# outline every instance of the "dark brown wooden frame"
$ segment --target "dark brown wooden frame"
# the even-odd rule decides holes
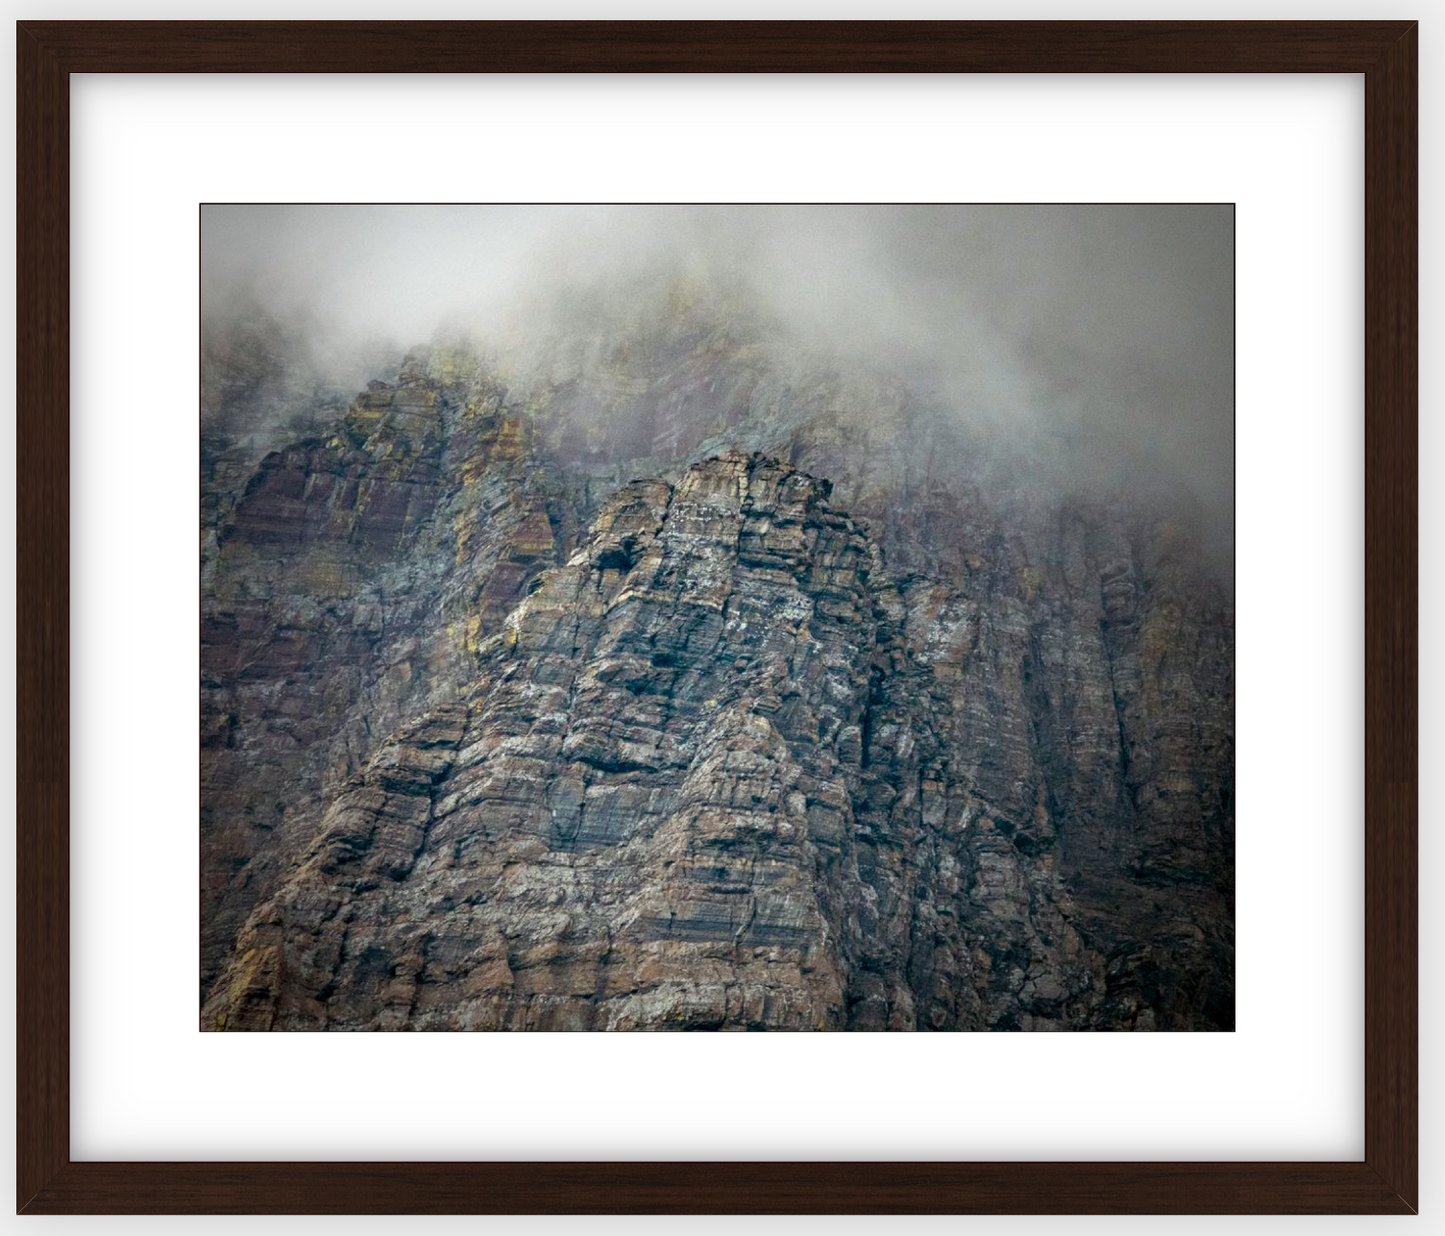
[[[446,1212],[1017,1213],[1412,1213],[1418,1204],[1417,1091],[1417,23],[1388,22],[880,23],[431,23],[17,22],[17,1209],[24,1213]],[[71,72],[296,72],[1306,72],[1365,74],[1366,637],[1365,656],[1365,1159],[1359,1162],[1233,1163],[251,1163],[71,1162],[69,1152],[69,77]]]

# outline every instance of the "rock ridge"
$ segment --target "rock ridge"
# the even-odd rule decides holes
[[[360,397],[336,430],[263,459],[218,537],[203,628],[203,778],[218,812],[202,833],[208,914],[203,1029],[1171,1029],[1232,1027],[1232,618],[1199,580],[1177,531],[1128,529],[1085,512],[1058,525],[1038,563],[1017,563],[1018,545],[963,525],[945,553],[957,576],[896,568],[867,523],[833,502],[834,485],[764,451],[723,450],[669,475],[623,483],[603,498],[538,447],[533,420],[473,364],[422,356]],[[301,802],[248,801],[289,779],[314,788]]]

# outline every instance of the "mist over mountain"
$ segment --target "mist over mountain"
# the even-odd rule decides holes
[[[574,354],[605,349],[615,333],[661,329],[677,283],[713,300],[704,312],[762,335],[777,351],[904,381],[946,421],[1010,438],[1044,485],[1095,491],[1122,487],[1166,501],[1176,497],[1217,549],[1233,541],[1233,208],[1226,206],[597,207],[207,207],[203,220],[204,323],[225,321],[237,301],[264,303],[343,386],[387,348],[397,356],[442,334],[466,339],[508,373],[557,363],[537,342],[545,338]]]
[[[1197,1029],[1233,1027],[1232,209],[1228,207],[918,207],[206,207],[202,225],[202,1024],[206,1029],[423,1028]]]

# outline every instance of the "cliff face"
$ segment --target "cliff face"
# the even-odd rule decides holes
[[[666,324],[581,356],[560,351],[511,386],[459,346],[414,353],[392,383],[377,381],[324,431],[266,456],[229,506],[216,502],[202,585],[202,1026],[207,1029],[1204,1029],[1233,1027],[1233,621],[1227,594],[1187,525],[1119,492],[1086,497],[1024,481],[1028,458],[949,419],[904,384],[854,369],[787,367],[760,337],[671,307]]]

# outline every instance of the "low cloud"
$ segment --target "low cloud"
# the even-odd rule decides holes
[[[240,303],[259,303],[310,336],[307,345],[339,371],[344,357],[425,343],[442,327],[460,327],[481,341],[525,339],[534,321],[556,330],[558,308],[613,294],[631,297],[648,279],[690,274],[754,298],[774,329],[803,348],[890,368],[932,392],[952,416],[1090,444],[1072,462],[1082,483],[1101,469],[1115,485],[1134,473],[1153,490],[1176,488],[1204,510],[1216,540],[1233,539],[1233,207],[1171,206],[803,206],[766,207],[390,206],[210,206],[203,211],[203,324],[220,322]]]

